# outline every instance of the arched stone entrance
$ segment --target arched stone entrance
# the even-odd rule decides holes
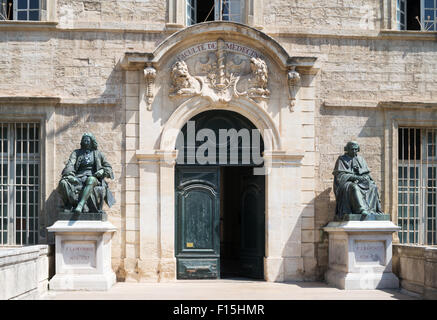
[[[138,239],[130,245],[126,239],[126,265],[130,264],[140,279],[151,279],[159,281],[176,279],[177,271],[175,228],[175,175],[177,152],[175,148],[178,134],[187,121],[199,114],[211,110],[220,110],[236,112],[249,121],[260,131],[264,144],[263,161],[267,171],[265,178],[265,253],[263,265],[264,280],[270,281],[300,280],[305,270],[305,262],[310,268],[315,260],[315,252],[303,251],[302,242],[314,243],[314,234],[302,231],[303,218],[312,225],[314,184],[314,118],[315,98],[314,91],[315,57],[292,57],[274,40],[260,31],[243,25],[226,22],[214,22],[192,26],[174,34],[161,43],[153,53],[127,53],[122,64],[126,71],[126,117],[131,117],[138,127],[138,131],[129,130],[126,135],[126,160],[133,173],[138,172],[136,186],[126,182],[126,199],[126,226],[138,231]]]
[[[263,165],[262,155],[264,148],[258,129],[249,121],[235,112],[224,110],[209,110],[196,115],[182,128],[177,146],[178,154],[175,171],[175,253],[177,261],[177,279],[192,279],[238,277],[249,277],[264,280],[265,228],[265,175],[254,174],[254,167]]]

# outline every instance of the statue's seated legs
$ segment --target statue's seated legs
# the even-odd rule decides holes
[[[65,205],[67,210],[72,210],[75,203],[76,204],[77,204],[79,200],[77,194],[72,186],[65,180],[61,180],[58,187],[58,191],[64,204],[69,204],[69,206]]]
[[[98,181],[96,177],[92,176],[88,177],[85,183],[85,188],[84,188],[82,193],[81,198],[74,212],[81,213],[86,202],[90,196],[94,188],[94,187],[98,185]]]
[[[364,197],[358,184],[352,183],[351,186],[351,206],[354,214],[359,214],[368,215],[367,206]]]

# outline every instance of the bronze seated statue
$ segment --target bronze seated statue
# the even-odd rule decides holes
[[[334,183],[333,187],[336,199],[336,220],[342,220],[346,218],[350,215],[360,215],[360,220],[370,220],[369,216],[385,216],[381,209],[381,205],[376,184],[370,175],[370,171],[364,159],[356,153],[360,152],[360,148],[357,142],[352,141],[347,143],[344,149],[346,153],[337,159],[333,173],[334,177]]]
[[[77,149],[72,152],[66,165],[62,172],[62,177],[58,186],[58,191],[63,201],[65,211],[77,213],[87,212],[98,213],[102,213],[103,202],[106,202],[110,208],[116,202],[104,179],[107,178],[114,178],[111,165],[107,162],[103,153],[99,151],[96,139],[91,133],[86,133],[82,136],[81,143],[81,148]]]

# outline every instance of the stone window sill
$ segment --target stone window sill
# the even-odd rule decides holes
[[[400,39],[405,40],[409,39],[418,40],[437,40],[437,32],[435,31],[426,31],[404,30],[390,30],[386,29],[380,31],[380,36],[384,38]]]
[[[0,20],[0,29],[38,29],[55,28],[58,24],[58,22],[44,21],[29,21],[9,20]]]

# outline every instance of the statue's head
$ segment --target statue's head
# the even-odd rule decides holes
[[[360,149],[359,144],[355,141],[349,141],[344,148],[345,153],[351,157],[356,157],[358,152],[360,151]]]
[[[96,139],[92,133],[84,133],[82,137],[80,145],[81,145],[81,149],[97,150],[98,146]]]

